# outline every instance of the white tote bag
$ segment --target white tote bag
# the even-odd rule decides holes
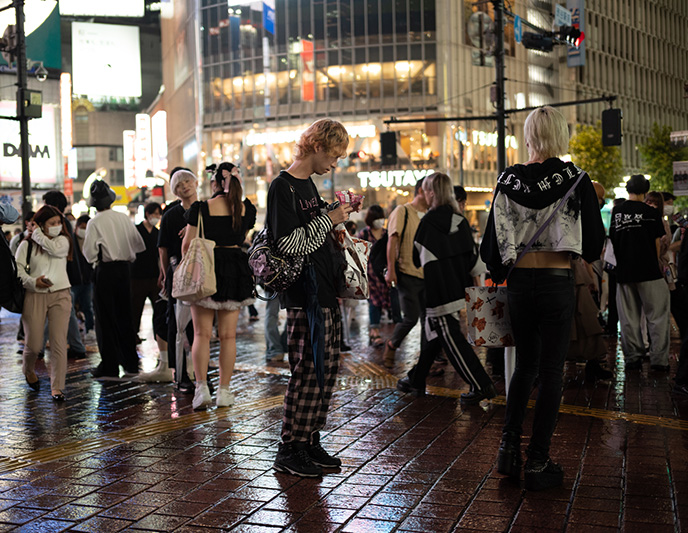
[[[203,227],[203,217],[199,208],[198,229],[198,235],[192,240],[188,249],[174,272],[172,288],[172,297],[182,301],[195,302],[212,295],[217,292],[214,264],[214,252],[215,242],[204,238]]]

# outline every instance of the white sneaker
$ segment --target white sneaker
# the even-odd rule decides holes
[[[227,407],[233,405],[235,402],[235,398],[232,392],[230,392],[229,387],[219,386],[217,391],[216,398],[216,407]]]
[[[174,374],[173,370],[168,367],[168,363],[166,362],[159,361],[158,365],[153,371],[146,373],[140,374],[138,380],[142,382],[172,382],[174,379]]]
[[[87,345],[96,345],[97,343],[97,338],[94,330],[92,329],[88,331],[87,331],[84,336],[84,343]]]
[[[210,392],[206,381],[202,383],[197,382],[195,388],[195,392],[193,401],[192,406],[194,410],[205,410],[212,404],[212,400]]]

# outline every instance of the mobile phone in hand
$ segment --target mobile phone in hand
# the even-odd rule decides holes
[[[43,282],[49,286],[52,286],[53,284],[53,282],[48,278],[43,277]]]

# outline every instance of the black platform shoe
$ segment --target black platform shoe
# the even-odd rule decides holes
[[[532,491],[540,491],[558,487],[562,485],[564,475],[562,467],[558,464],[553,462],[550,458],[540,459],[528,458],[524,471],[525,489]]]
[[[501,474],[518,481],[520,477],[522,462],[520,447],[520,436],[514,433],[506,432],[503,435],[498,454],[497,471]]]

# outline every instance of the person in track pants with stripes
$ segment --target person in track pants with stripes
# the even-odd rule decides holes
[[[461,402],[469,406],[496,396],[495,387],[472,348],[461,331],[459,312],[465,305],[464,298],[465,287],[472,284],[471,270],[477,259],[477,251],[468,222],[461,213],[454,195],[452,181],[446,174],[435,173],[425,178],[423,188],[429,209],[421,221],[414,239],[414,263],[424,269],[426,312],[426,333],[428,341],[422,349],[418,362],[409,372],[407,377],[398,381],[397,389],[420,396],[425,394],[425,381],[431,366],[437,354],[443,348],[449,360],[462,379],[470,385],[470,391],[461,395]]]

